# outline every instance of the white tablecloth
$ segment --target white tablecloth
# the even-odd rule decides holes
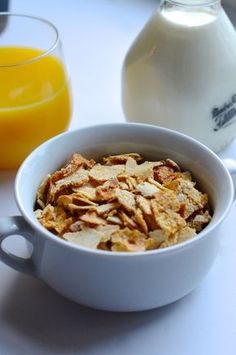
[[[151,311],[133,314],[119,314],[96,311],[82,307],[67,300],[53,291],[42,282],[19,273],[0,263],[0,355],[70,354],[113,355],[234,355],[236,351],[236,243],[235,237],[236,221],[236,203],[233,208],[225,221],[219,254],[211,270],[198,288],[183,299],[171,305]],[[67,64],[70,75],[74,101],[74,112],[70,129],[96,123],[124,121],[120,101],[120,74],[122,62],[129,45],[157,5],[157,1],[145,0],[68,0],[52,1],[11,0],[11,10],[46,17],[56,24],[61,34]],[[19,214],[14,201],[13,188],[15,172],[0,172],[0,216]],[[13,248],[18,253],[24,253],[24,244],[21,240],[15,239],[8,242],[9,247]],[[236,141],[220,155],[236,158]]]

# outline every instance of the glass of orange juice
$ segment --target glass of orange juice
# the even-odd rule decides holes
[[[5,23],[6,25],[0,34],[0,169],[17,168],[26,156],[38,145],[49,138],[66,130],[69,124],[71,113],[71,103],[68,76],[65,67],[60,39],[57,28],[48,21],[38,17],[8,13],[0,13],[0,24]]]

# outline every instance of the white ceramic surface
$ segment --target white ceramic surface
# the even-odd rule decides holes
[[[20,234],[33,244],[33,250],[32,257],[28,259],[17,258],[0,248],[0,257],[3,262],[16,269],[40,278],[57,291],[66,297],[81,304],[99,309],[117,311],[133,311],[150,309],[170,303],[184,296],[197,286],[210,267],[217,254],[221,223],[229,211],[233,198],[233,184],[227,169],[219,158],[207,148],[193,139],[176,132],[153,126],[134,124],[110,124],[85,128],[65,133],[50,140],[38,148],[28,157],[19,170],[16,180],[15,189],[17,203],[23,217],[10,217],[1,219],[0,228],[1,241],[11,234]],[[113,253],[97,250],[92,250],[71,244],[60,239],[43,228],[34,217],[33,210],[36,190],[44,176],[57,168],[75,151],[96,159],[105,154],[112,154],[133,151],[141,153],[148,159],[171,158],[175,160],[184,168],[191,171],[198,182],[209,195],[214,214],[211,222],[196,238],[173,247],[153,251],[134,253]]]

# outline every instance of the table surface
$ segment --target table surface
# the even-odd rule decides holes
[[[155,310],[137,313],[109,313],[88,309],[71,302],[56,293],[39,280],[21,274],[0,263],[0,354],[6,355],[17,354],[49,354],[130,355],[135,354],[188,355],[234,355],[236,347],[236,284],[235,279],[236,261],[235,220],[236,204],[234,204],[224,224],[219,254],[211,270],[196,290],[181,300],[171,305]],[[70,75],[74,100],[74,112],[70,129],[100,122],[124,122],[120,101],[120,74],[123,58],[130,44],[157,5],[157,1],[145,0],[88,0],[52,1],[11,0],[11,11],[38,15],[48,18],[57,25],[61,34],[67,64]],[[0,172],[0,216],[19,214],[14,199],[13,189],[15,172]],[[7,246],[21,255],[25,253],[23,240],[12,237]],[[236,140],[220,156],[236,158]]]

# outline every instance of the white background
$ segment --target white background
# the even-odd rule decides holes
[[[223,232],[219,254],[210,272],[196,290],[178,302],[160,309],[134,314],[125,314],[107,313],[84,308],[65,299],[50,289],[42,282],[19,273],[0,263],[0,355],[31,354],[45,354],[136,355],[234,355],[236,351],[236,238],[235,234],[236,224],[236,205],[235,203],[222,228]],[[120,100],[120,77],[122,62],[128,47],[156,7],[158,2],[151,0],[53,0],[47,1],[11,0],[11,10],[45,17],[54,22],[60,32],[73,92],[74,112],[70,129],[99,123],[124,121]],[[19,213],[14,201],[13,188],[15,172],[0,172],[0,217]],[[220,155],[224,157],[236,157],[236,141]],[[23,253],[23,242],[15,240],[8,243],[19,253]]]

